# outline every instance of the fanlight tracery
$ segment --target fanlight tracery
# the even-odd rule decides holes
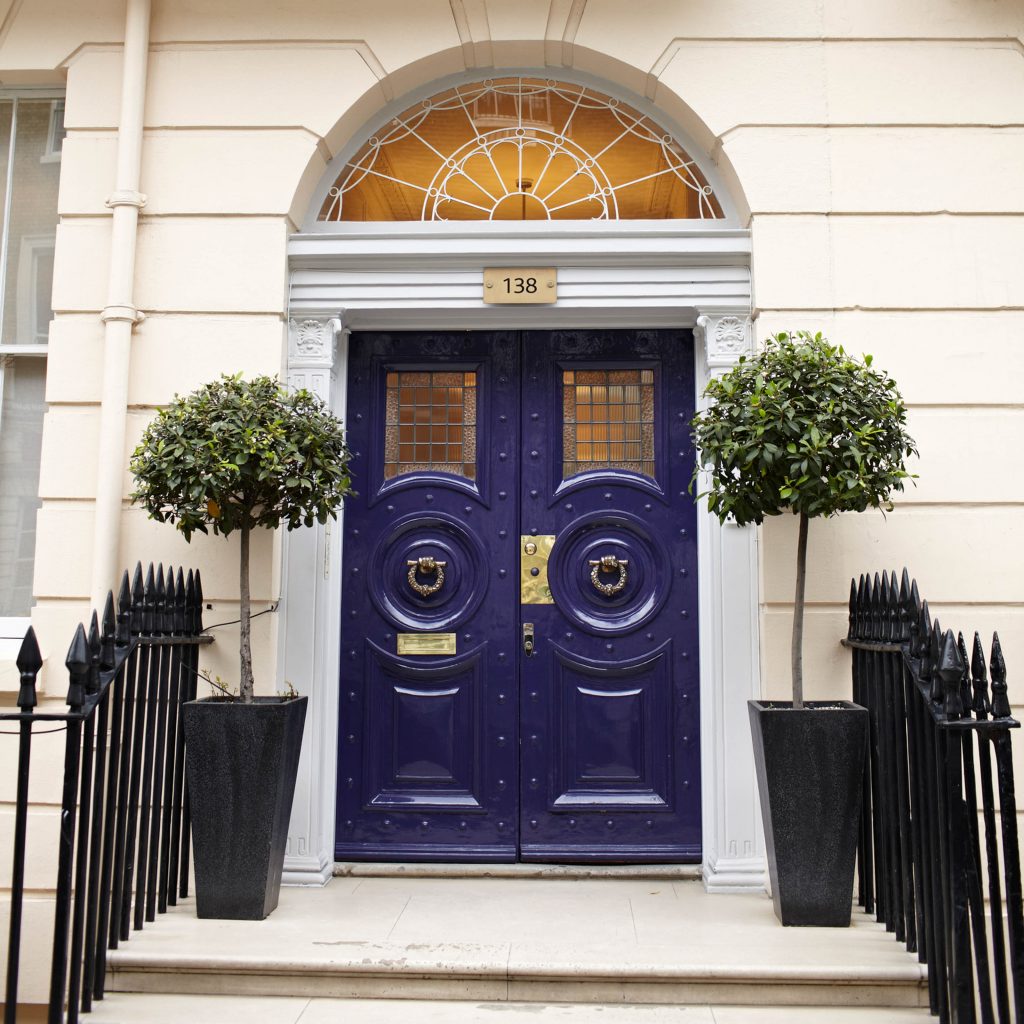
[[[631,106],[588,87],[548,80],[509,76],[451,88],[404,111],[381,128],[342,169],[320,210],[320,221],[468,221],[702,218],[722,218],[722,207],[698,167],[672,136]]]

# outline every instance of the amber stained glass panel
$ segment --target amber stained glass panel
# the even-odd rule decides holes
[[[477,384],[475,372],[453,371],[395,371],[386,373],[386,396],[384,475],[386,479],[417,471],[440,471],[472,479],[476,478],[476,430]]]
[[[456,86],[417,103],[383,124],[342,168],[320,210],[320,221],[488,221],[666,219],[713,219],[723,217],[721,205],[699,167],[670,132],[625,102],[586,86],[547,79],[513,76]]]
[[[654,371],[650,369],[577,369],[563,371],[563,477],[567,478],[586,471],[601,468],[623,469],[654,478]]]

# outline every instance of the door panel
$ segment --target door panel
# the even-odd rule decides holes
[[[687,331],[356,334],[351,340],[348,427],[358,496],[346,505],[336,855],[347,860],[699,860],[700,840],[695,509],[687,489],[692,461],[688,424],[693,408],[692,339]],[[414,653],[425,637],[446,642]],[[533,630],[532,653],[526,653],[525,628]]]
[[[522,612],[534,625],[534,652],[522,655],[521,858],[532,860],[700,860],[700,838],[695,508],[688,487],[693,458],[688,425],[694,402],[692,343],[688,333],[657,331],[569,331],[527,338],[523,351],[522,545],[537,537],[554,537],[546,570],[553,602],[523,605]]]
[[[517,524],[516,512],[519,336],[511,333],[423,334],[355,334],[351,340],[348,426],[357,498],[346,503],[336,855],[345,859],[515,860],[517,850],[516,648]],[[405,635],[415,644],[444,633],[454,649],[439,653],[400,653],[399,641]]]

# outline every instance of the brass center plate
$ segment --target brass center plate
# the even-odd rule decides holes
[[[548,560],[555,541],[555,535],[524,535],[520,537],[521,565],[521,604],[545,604],[554,603],[548,580]]]

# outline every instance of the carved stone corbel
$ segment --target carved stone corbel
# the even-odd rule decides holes
[[[315,394],[326,402],[330,401],[339,336],[343,331],[340,319],[335,314],[319,316],[306,315],[289,319],[288,368],[287,373],[288,387],[294,390],[303,388]]]
[[[749,354],[753,351],[753,324],[749,312],[706,312],[699,315],[696,321],[696,330],[698,341],[702,342],[709,375],[720,373],[737,363],[741,356]]]

